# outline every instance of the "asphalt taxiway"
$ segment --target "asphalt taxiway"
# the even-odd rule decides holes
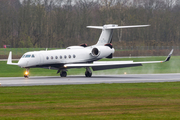
[[[88,78],[84,76],[68,76],[64,78],[56,76],[48,76],[34,77],[32,76],[28,78],[18,77],[1,77],[0,80],[0,85],[3,86],[28,86],[47,85],[64,85],[83,84],[90,84],[109,83],[136,83],[155,82],[171,82],[180,81],[180,73],[176,73],[172,74],[139,74],[113,75],[93,75],[92,77]]]

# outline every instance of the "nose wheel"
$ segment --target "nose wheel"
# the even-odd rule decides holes
[[[29,77],[29,69],[26,69],[25,73],[24,71],[24,77],[27,78]]]

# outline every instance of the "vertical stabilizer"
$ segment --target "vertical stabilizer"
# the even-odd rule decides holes
[[[104,25],[100,36],[98,41],[96,45],[104,45],[108,43],[111,43],[113,33],[113,29],[105,29],[109,27],[115,27],[119,25],[111,24],[108,25]]]

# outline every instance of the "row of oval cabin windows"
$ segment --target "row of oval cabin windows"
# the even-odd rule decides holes
[[[52,55],[50,58],[48,56],[46,57],[47,61],[49,59],[51,58],[52,60],[54,57]],[[58,57],[59,56],[55,56],[55,60],[56,59],[58,59]],[[72,55],[68,55],[68,58],[71,58],[71,56]],[[64,56],[65,60],[67,57],[65,54]],[[77,56],[73,55],[72,57],[75,58]],[[64,57],[60,56],[59,57],[61,59]]]

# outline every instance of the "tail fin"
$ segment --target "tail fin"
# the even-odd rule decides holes
[[[87,28],[89,28],[102,29],[102,31],[98,41],[96,45],[104,45],[112,42],[113,29],[127,28],[142,27],[146,27],[151,25],[140,25],[126,26],[119,26],[115,24],[107,24],[109,25],[99,26],[87,26]]]

